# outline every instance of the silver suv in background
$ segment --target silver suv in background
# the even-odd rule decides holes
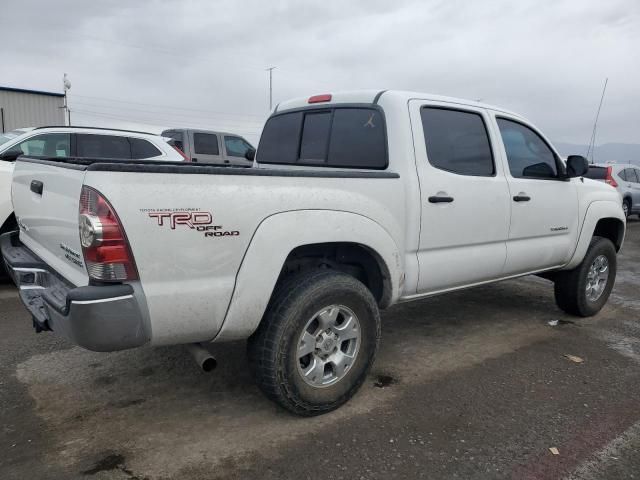
[[[201,130],[174,128],[162,131],[161,135],[173,139],[172,145],[178,148],[193,162],[250,167],[253,165],[253,161],[247,158],[247,152],[255,148],[241,136],[230,133]]]
[[[598,165],[590,165],[589,170],[584,177],[602,181],[616,188],[621,193],[623,204],[623,209],[626,217],[633,214],[638,214],[640,217],[640,167],[629,164],[602,164]]]

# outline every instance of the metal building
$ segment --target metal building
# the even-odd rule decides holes
[[[65,95],[61,93],[39,91],[5,87],[0,87],[0,133],[23,127],[34,127],[50,125],[65,125],[64,99]]]

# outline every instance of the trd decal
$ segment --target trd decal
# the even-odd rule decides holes
[[[204,237],[239,236],[239,231],[235,230],[224,230],[223,225],[213,225],[213,216],[210,212],[189,209],[179,210],[164,209],[162,210],[151,210],[143,209],[142,212],[147,214],[149,217],[154,219],[159,227],[169,228],[173,230],[184,227],[204,233]]]
[[[233,236],[239,236],[239,231],[226,231],[222,230],[222,226],[216,225],[210,225],[202,226],[204,225],[199,225],[195,228],[199,231],[205,231],[204,236],[207,237]]]
[[[192,229],[197,225],[208,225],[212,223],[212,217],[211,213],[198,211],[196,212],[164,212],[149,212],[148,215],[153,218],[156,218],[159,226],[165,225],[165,220],[172,230],[176,228],[176,225],[186,225]]]

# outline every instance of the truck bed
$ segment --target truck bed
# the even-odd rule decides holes
[[[81,186],[88,186],[100,192],[115,209],[129,242],[139,275],[139,289],[143,291],[154,344],[192,343],[215,339],[229,315],[238,315],[233,331],[225,332],[228,338],[240,338],[256,327],[281,267],[270,267],[276,272],[261,278],[258,271],[246,285],[236,282],[244,260],[254,250],[262,256],[257,261],[261,266],[282,264],[291,250],[286,248],[288,229],[299,229],[310,236],[310,243],[346,237],[362,239],[362,243],[387,241],[395,245],[404,242],[404,199],[403,186],[396,172],[380,171],[278,168],[239,168],[203,165],[179,162],[115,161],[82,158],[50,159],[21,157],[16,164],[13,197],[21,228],[20,241],[74,286],[90,284],[84,265],[76,257],[82,251],[78,237],[78,205]],[[333,227],[330,218],[321,212],[336,216],[351,215],[355,220],[349,221],[351,232],[345,232],[344,226]],[[246,295],[242,311],[228,311],[232,295]],[[34,194],[30,187],[33,181],[44,183],[42,195]],[[318,228],[325,230],[323,239],[317,232]],[[379,233],[366,229],[377,225]],[[287,228],[278,227],[279,222],[286,222]],[[178,325],[186,315],[190,320]]]

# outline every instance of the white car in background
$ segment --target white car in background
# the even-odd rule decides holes
[[[173,145],[168,143],[171,139],[149,133],[111,129],[84,127],[41,127],[37,128],[23,128],[0,134],[0,234],[17,228],[11,198],[11,182],[15,159],[19,156],[24,155],[53,159],[57,157],[81,157],[130,160],[188,161],[185,155]]]
[[[3,151],[4,149],[3,145],[18,137],[35,129],[33,126],[28,128],[21,128],[0,134],[0,151]]]

